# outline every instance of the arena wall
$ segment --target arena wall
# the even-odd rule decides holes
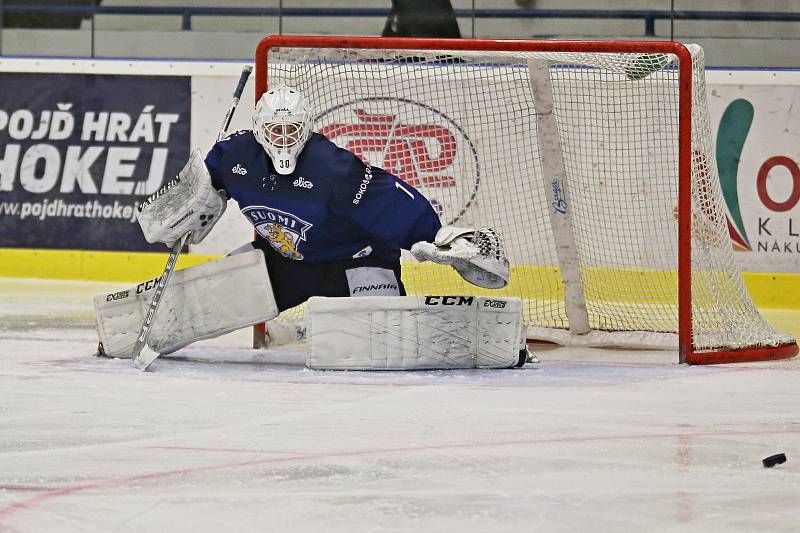
[[[167,254],[162,245],[145,244],[131,214],[138,194],[151,193],[180,169],[191,147],[208,150],[215,138],[244,62],[40,59],[4,59],[0,59],[0,77],[6,90],[0,97],[0,133],[5,149],[0,156],[0,277],[17,277],[133,281],[159,274]],[[784,289],[800,277],[800,71],[775,70],[715,69],[707,71],[709,106],[734,247],[757,303],[773,307],[800,307],[800,297]],[[205,242],[191,248],[181,261],[184,266],[217,257],[250,240],[252,232],[232,201],[223,219]],[[253,98],[251,79],[230,130],[249,128]]]

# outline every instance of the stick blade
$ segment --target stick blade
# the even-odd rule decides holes
[[[160,354],[151,349],[150,347],[145,344],[141,351],[132,361],[132,365],[136,368],[142,371],[146,371],[151,364],[158,358]]]

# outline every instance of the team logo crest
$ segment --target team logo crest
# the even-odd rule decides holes
[[[306,233],[314,225],[301,219],[290,213],[263,206],[250,206],[241,211],[248,218],[260,236],[266,239],[275,250],[283,256],[295,260],[302,260],[303,256],[299,249],[306,238]]]
[[[446,224],[453,224],[461,218],[475,199],[480,182],[480,168],[476,147],[461,126],[445,113],[428,105],[401,98],[387,97],[372,97],[356,100],[328,109],[315,118],[315,125],[320,133],[339,146],[348,149],[369,165],[383,168],[421,191],[431,203]]]

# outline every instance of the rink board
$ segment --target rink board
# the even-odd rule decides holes
[[[0,277],[62,279],[97,281],[135,282],[161,275],[168,253],[140,253],[64,250],[0,249]],[[465,283],[454,273],[443,267],[409,261],[402,264],[406,273],[404,281],[409,292],[439,294],[458,292],[504,296],[514,295],[527,299],[553,298],[540,291],[542,286],[560,286],[560,275],[558,267],[514,266],[512,272],[512,281],[508,288],[499,291],[483,290]],[[800,295],[795,291],[787,291],[785,287],[800,286],[800,274],[745,272],[743,277],[755,304],[760,307],[784,309],[800,309]],[[642,287],[671,278],[675,274],[662,271],[628,271],[617,272],[617,278],[628,282],[635,278]],[[425,277],[425,271],[438,270],[437,277],[443,277],[446,283],[423,290],[411,280]],[[178,269],[209,261],[220,257],[215,255],[182,254],[178,261]],[[638,302],[634,292],[616,295],[617,299],[630,302]],[[522,285],[518,280],[525,278],[539,280],[537,285]]]

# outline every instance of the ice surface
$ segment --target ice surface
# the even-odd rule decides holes
[[[317,372],[304,369],[302,352],[247,350],[245,335],[191,347],[155,362],[150,373],[135,371],[128,361],[92,358],[96,340],[92,324],[91,295],[119,288],[110,284],[0,280],[0,532],[376,532],[797,532],[800,524],[800,361],[710,367],[551,361],[517,370],[416,372]],[[772,469],[762,468],[761,458],[783,451],[789,461]]]

